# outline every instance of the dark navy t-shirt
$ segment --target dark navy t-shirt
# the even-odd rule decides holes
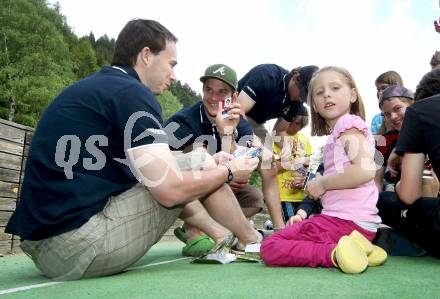
[[[155,142],[166,143],[162,130],[161,108],[155,97],[148,88],[141,83],[137,74],[131,67],[104,67],[101,71],[86,78],[67,88],[48,106],[39,122],[32,140],[19,202],[5,232],[17,235],[26,240],[38,240],[61,234],[79,227],[95,214],[102,210],[110,197],[119,194],[135,185],[137,181],[126,163],[125,149]],[[132,141],[140,135],[139,141]]]
[[[280,66],[273,64],[262,64],[254,67],[242,78],[238,81],[238,92],[244,91],[247,95],[255,101],[255,104],[247,114],[249,116],[258,123],[261,124],[268,120],[281,117],[286,121],[291,122],[298,112],[302,102],[293,102],[289,99],[288,90],[288,83],[290,80],[289,72]]]
[[[173,122],[178,125],[178,129],[174,133],[174,138],[169,138],[170,148],[178,150],[182,150],[189,145],[199,142],[206,144],[208,152],[211,154],[221,151],[221,139],[216,128],[215,124],[212,124],[206,115],[202,100],[193,105],[179,111],[167,120],[167,129]],[[238,135],[236,140],[240,145],[244,146],[248,140],[252,140],[253,131],[249,123],[241,116],[237,129]]]
[[[423,153],[429,156],[430,161],[437,177],[440,177],[440,124],[438,120],[440,113],[440,95],[436,95],[425,99],[417,101],[406,109],[404,120],[396,147],[396,153],[402,156],[405,152],[414,153]]]

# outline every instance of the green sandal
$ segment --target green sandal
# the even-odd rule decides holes
[[[174,235],[181,241],[186,244],[187,242],[187,236],[185,231],[183,227],[176,227],[174,230]]]
[[[207,235],[203,234],[194,239],[190,242],[184,247],[182,249],[182,255],[185,256],[199,257],[205,254],[211,250],[215,245],[215,242],[208,237]]]

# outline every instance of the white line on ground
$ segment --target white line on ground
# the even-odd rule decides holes
[[[148,267],[157,265],[166,264],[174,262],[181,260],[190,259],[190,257],[182,257],[184,258],[180,258],[172,260],[165,261],[159,262],[152,264],[142,265],[134,267],[127,268],[124,272],[134,270],[142,269]]]
[[[59,284],[65,283],[68,281],[53,281],[55,282],[50,282],[31,285],[20,287],[2,290],[0,290],[0,295],[8,294],[13,293],[30,290],[31,289],[46,287]],[[128,271],[141,269],[153,266],[159,265],[166,264],[182,260],[189,259],[189,257],[183,257],[185,258],[181,258],[165,261],[139,266],[127,268],[124,272]]]
[[[30,290],[31,289],[44,287],[64,283],[63,281],[58,281],[56,282],[52,282],[37,284],[26,286],[9,289],[3,290],[0,291],[0,295],[8,294],[10,293],[14,293],[22,291]]]

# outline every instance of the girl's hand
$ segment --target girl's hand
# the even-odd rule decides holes
[[[323,182],[324,178],[322,177],[320,173],[316,173],[316,178],[311,181],[307,183],[306,190],[305,190],[307,194],[311,199],[318,200],[326,191],[325,186],[324,188]]]
[[[291,183],[290,188],[293,189],[302,189],[303,185],[304,185],[305,177],[304,175],[300,174],[297,172],[295,172],[294,179]]]
[[[303,222],[303,218],[299,215],[295,215],[291,217],[290,218],[287,223],[287,225],[290,225],[301,222],[302,220]]]

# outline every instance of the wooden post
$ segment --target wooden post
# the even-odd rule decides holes
[[[18,199],[23,175],[24,165],[28,152],[27,148],[30,143],[34,129],[29,127],[18,124],[8,121],[0,119],[0,255],[4,255],[19,251],[19,238],[5,233],[4,229],[9,219],[16,207]]]

